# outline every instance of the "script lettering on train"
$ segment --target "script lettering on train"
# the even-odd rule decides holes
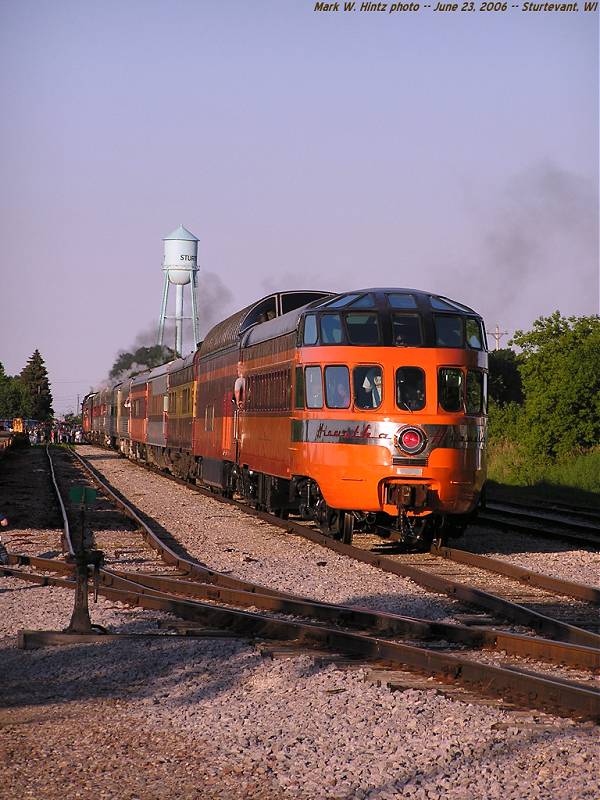
[[[332,438],[365,439],[373,438],[386,439],[390,436],[385,433],[373,434],[370,424],[357,425],[353,427],[350,426],[342,429],[331,428],[323,423],[320,423],[315,436],[316,439]]]

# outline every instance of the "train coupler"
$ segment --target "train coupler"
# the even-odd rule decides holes
[[[393,505],[399,509],[422,509],[426,507],[428,503],[428,496],[429,486],[425,484],[418,484],[388,483],[386,486],[386,504]]]

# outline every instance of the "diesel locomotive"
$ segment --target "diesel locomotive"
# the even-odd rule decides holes
[[[291,513],[318,522],[324,532],[349,543],[356,531],[378,531],[416,550],[461,533],[481,502],[485,482],[488,366],[485,329],[481,317],[469,307],[445,297],[413,289],[375,288],[335,294],[319,292],[284,292],[268,295],[213,327],[194,353],[87,396],[82,404],[86,440],[112,446],[124,454],[229,496],[238,495],[254,506],[285,517]]]

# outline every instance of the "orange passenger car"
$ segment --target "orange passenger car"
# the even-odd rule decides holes
[[[349,542],[354,532],[378,530],[416,549],[461,532],[481,501],[486,476],[487,350],[483,321],[472,309],[447,298],[413,289],[375,288],[335,295],[319,292],[285,292],[267,296],[213,327],[194,354],[164,367],[168,374],[168,414],[166,438],[155,439],[148,455],[138,449],[137,456],[151,460],[190,480],[200,481],[228,495],[239,494],[253,505],[284,515],[292,513],[317,520],[325,532]],[[141,375],[131,383],[130,439],[141,437],[148,410]],[[160,396],[165,390],[163,377],[152,414],[161,422]]]
[[[350,542],[354,530],[384,530],[414,547],[461,531],[478,504],[485,480],[487,357],[483,320],[471,309],[447,298],[409,289],[370,289],[328,297],[281,316],[243,328],[253,306],[222,322],[209,333],[198,354],[198,408],[195,422],[194,453],[200,463],[199,478],[230,493],[236,491],[256,505],[285,514],[294,512],[317,519],[325,530]]]

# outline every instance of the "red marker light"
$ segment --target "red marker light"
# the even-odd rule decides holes
[[[402,446],[408,450],[413,450],[418,448],[422,442],[422,438],[417,431],[413,430],[406,430],[402,435],[401,440]]]
[[[426,436],[418,427],[407,427],[398,430],[394,439],[397,447],[410,455],[416,454],[422,451],[426,445]]]

